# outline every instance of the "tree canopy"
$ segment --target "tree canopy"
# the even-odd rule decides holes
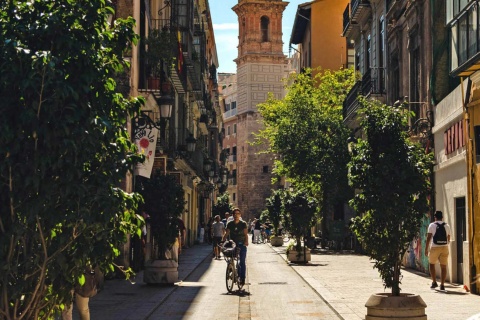
[[[355,82],[355,75],[352,69],[333,71],[325,70],[312,77],[311,70],[307,69],[305,73],[295,74],[289,80],[290,85],[286,96],[282,99],[274,99],[271,94],[267,101],[259,106],[265,127],[257,137],[258,141],[265,139],[269,142],[269,152],[279,155],[275,162],[275,172],[279,175],[284,176],[295,185],[302,189],[307,189],[318,199],[323,216],[332,209],[333,204],[346,201],[350,194],[348,186],[346,165],[349,159],[347,147],[347,139],[349,135],[349,130],[343,123],[343,102],[347,94]]]
[[[117,20],[114,26],[108,26],[107,17],[114,12],[110,0],[75,1],[39,0],[23,1],[0,1],[0,107],[2,111],[0,143],[0,248],[0,288],[1,292],[0,319],[48,319],[71,300],[71,290],[76,282],[84,283],[83,271],[87,265],[99,265],[104,270],[113,268],[114,260],[128,233],[139,232],[140,221],[134,211],[141,197],[134,194],[128,194],[119,187],[136,159],[135,148],[127,132],[127,118],[139,109],[142,100],[127,101],[116,90],[114,75],[126,66],[121,56],[128,44],[136,42],[133,19]]]
[[[387,106],[375,101],[369,101],[363,100],[363,108],[361,112],[361,128],[365,137],[352,146],[352,159],[349,165],[349,180],[351,185],[357,192],[351,204],[358,214],[353,220],[352,229],[364,247],[366,251],[375,262],[374,267],[378,269],[386,287],[392,288],[392,295],[400,295],[400,274],[401,260],[409,245],[419,231],[422,219],[428,211],[428,198],[430,191],[430,178],[433,162],[432,154],[426,154],[420,146],[411,142],[407,133],[409,112],[400,107],[398,108]]]

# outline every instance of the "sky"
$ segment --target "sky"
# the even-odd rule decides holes
[[[237,57],[238,33],[238,17],[232,9],[238,2],[238,0],[210,0],[209,2],[214,31],[217,52],[219,64],[218,73],[236,73],[236,64],[232,61]],[[284,47],[284,54],[288,56],[288,46],[297,8],[300,3],[310,2],[307,0],[290,0],[283,14],[282,26]],[[295,52],[292,50],[292,54]]]

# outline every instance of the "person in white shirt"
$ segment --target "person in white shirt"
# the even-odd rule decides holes
[[[440,290],[445,290],[444,284],[447,273],[447,265],[449,253],[448,245],[449,245],[451,234],[451,230],[449,225],[442,221],[443,217],[442,211],[436,211],[434,215],[435,221],[431,223],[428,228],[427,238],[425,250],[425,255],[429,257],[429,268],[432,281],[431,289],[435,289],[438,285],[436,281],[436,276],[435,265],[438,260],[440,262],[441,270],[441,281]]]

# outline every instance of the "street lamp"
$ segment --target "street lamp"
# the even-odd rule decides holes
[[[216,182],[218,190],[219,189],[220,189],[223,184],[223,182],[221,178],[219,177]]]
[[[212,167],[212,160],[211,160],[207,158],[204,163],[204,170],[205,172],[209,172]]]
[[[190,152],[194,152],[195,150],[196,143],[196,139],[194,138],[192,134],[191,133],[187,139],[186,137],[187,151]]]

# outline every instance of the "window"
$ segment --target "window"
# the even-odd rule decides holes
[[[385,76],[384,72],[385,68],[384,58],[385,54],[385,23],[384,16],[381,16],[379,20],[379,37],[378,41],[379,45],[378,70],[378,92],[382,93],[385,92]]]
[[[233,134],[236,134],[237,132],[237,124],[234,124],[233,127]]]
[[[263,166],[263,173],[268,173],[269,172],[268,169],[269,171],[269,166],[267,165],[265,166]]]
[[[227,135],[230,135],[231,133],[230,126],[227,126]]]
[[[477,164],[480,163],[480,126],[476,126],[474,127],[475,141],[475,146],[476,162]]]
[[[232,101],[231,104],[231,109],[236,109],[236,101]]]
[[[413,32],[410,37],[410,72],[410,87],[409,100],[416,102],[420,101],[420,97],[419,90],[421,85],[420,76],[420,51],[418,43],[418,36],[417,32]],[[410,120],[412,124],[420,117],[419,113],[419,109],[420,105],[418,104],[410,104],[409,109],[416,114]]]
[[[365,63],[365,71],[368,71],[370,68],[371,50],[371,37],[370,33],[367,37],[366,46],[366,50]]]
[[[233,193],[232,196],[232,200],[235,201],[236,201],[236,193]]]
[[[268,42],[269,40],[269,34],[268,36],[269,30],[269,21],[268,17],[264,16],[262,17],[261,18],[261,41],[264,42]]]

